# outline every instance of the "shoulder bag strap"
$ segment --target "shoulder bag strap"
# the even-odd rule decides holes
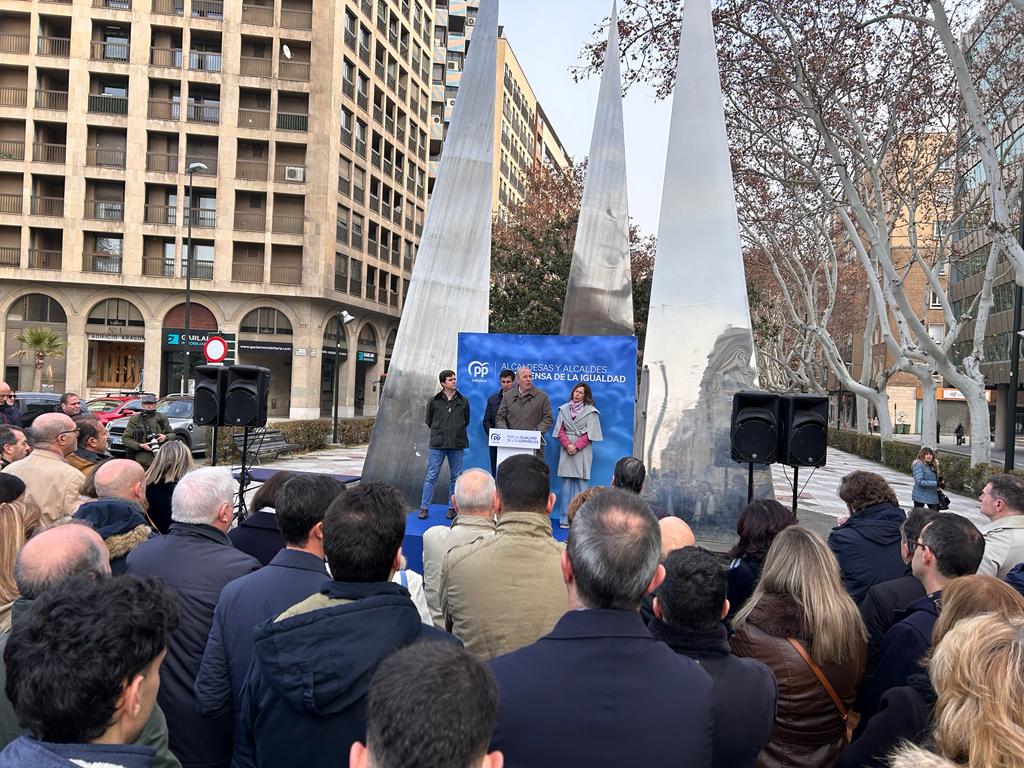
[[[788,641],[801,657],[818,680],[837,709],[843,721],[847,721],[849,713],[834,689],[821,669],[813,660],[799,641],[793,638],[788,638]]]

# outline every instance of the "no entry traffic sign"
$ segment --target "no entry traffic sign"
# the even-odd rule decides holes
[[[203,353],[206,359],[210,363],[220,363],[225,359],[228,353],[228,346],[226,340],[218,336],[211,336],[204,345],[203,349]]]

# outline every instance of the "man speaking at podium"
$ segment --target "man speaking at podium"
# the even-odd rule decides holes
[[[543,458],[543,447],[546,443],[544,436],[553,424],[554,417],[548,396],[541,390],[533,386],[533,378],[531,369],[525,366],[518,369],[517,374],[518,385],[505,393],[496,418],[496,427],[500,429],[512,429],[536,431],[540,432],[542,447],[536,454]]]

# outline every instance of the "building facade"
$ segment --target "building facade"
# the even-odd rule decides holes
[[[19,332],[34,325],[51,328],[65,344],[64,355],[46,360],[43,385],[87,397],[137,387],[163,394],[188,388],[183,344],[190,344],[192,364],[202,363],[202,343],[213,334],[229,340],[229,361],[266,366],[272,371],[271,417],[309,418],[329,414],[337,380],[342,415],[374,414],[424,221],[428,186],[433,10],[427,0],[10,0],[0,18],[0,349],[4,351],[4,378],[18,389],[31,388],[34,371],[32,356],[17,358]],[[185,339],[184,277],[191,261],[190,337]],[[344,308],[357,320],[340,327],[336,316]]]

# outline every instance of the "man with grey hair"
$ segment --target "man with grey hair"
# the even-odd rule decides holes
[[[462,473],[456,482],[454,494],[451,499],[451,503],[457,514],[450,526],[433,526],[423,534],[423,572],[425,597],[435,626],[444,630],[444,618],[440,604],[440,586],[442,566],[447,553],[455,547],[473,541],[483,536],[493,536],[496,526],[495,519],[499,506],[494,478],[483,469],[473,468]]]
[[[712,764],[712,680],[698,664],[652,639],[637,612],[643,595],[659,586],[666,572],[660,561],[660,535],[657,520],[637,495],[609,488],[587,501],[575,516],[561,560],[562,575],[568,591],[568,610],[549,635],[526,647],[490,661],[499,689],[499,718],[490,749],[503,752],[508,765],[547,768],[566,765],[627,764],[653,767]]]
[[[4,468],[3,472],[19,477],[26,485],[26,501],[33,503],[40,509],[44,527],[71,516],[78,507],[80,489],[85,477],[67,462],[67,456],[76,451],[78,430],[71,418],[61,413],[45,413],[38,416],[33,423],[30,434],[33,450],[27,457]]]
[[[181,621],[168,646],[167,656],[160,672],[161,682],[158,701],[169,719],[171,749],[186,768],[228,768],[232,753],[232,713],[212,719],[196,713],[193,687],[213,621],[214,609],[225,584],[260,568],[259,561],[233,548],[226,534],[231,525],[237,485],[229,469],[222,467],[204,467],[186,474],[178,481],[172,496],[172,524],[167,535],[148,539],[128,555],[127,572],[139,576],[158,576],[179,596]]]
[[[541,433],[542,447],[546,442],[544,436],[553,425],[554,417],[549,398],[545,393],[533,385],[533,373],[529,367],[523,366],[517,370],[517,386],[504,393],[495,421],[497,428],[537,431]],[[537,454],[543,459],[543,446]]]
[[[76,521],[67,521],[44,530],[32,537],[19,551],[15,564],[15,578],[21,598],[15,603],[12,614],[15,623],[33,600],[72,577],[88,574],[98,579],[110,576],[110,568],[103,540],[88,524]],[[180,763],[169,750],[167,726],[164,714],[159,707],[155,707],[143,730],[134,743],[139,746],[156,748],[157,752],[151,768],[180,768]],[[26,732],[20,726],[12,705],[5,694],[6,672],[3,655],[9,636],[0,637],[0,750]]]

